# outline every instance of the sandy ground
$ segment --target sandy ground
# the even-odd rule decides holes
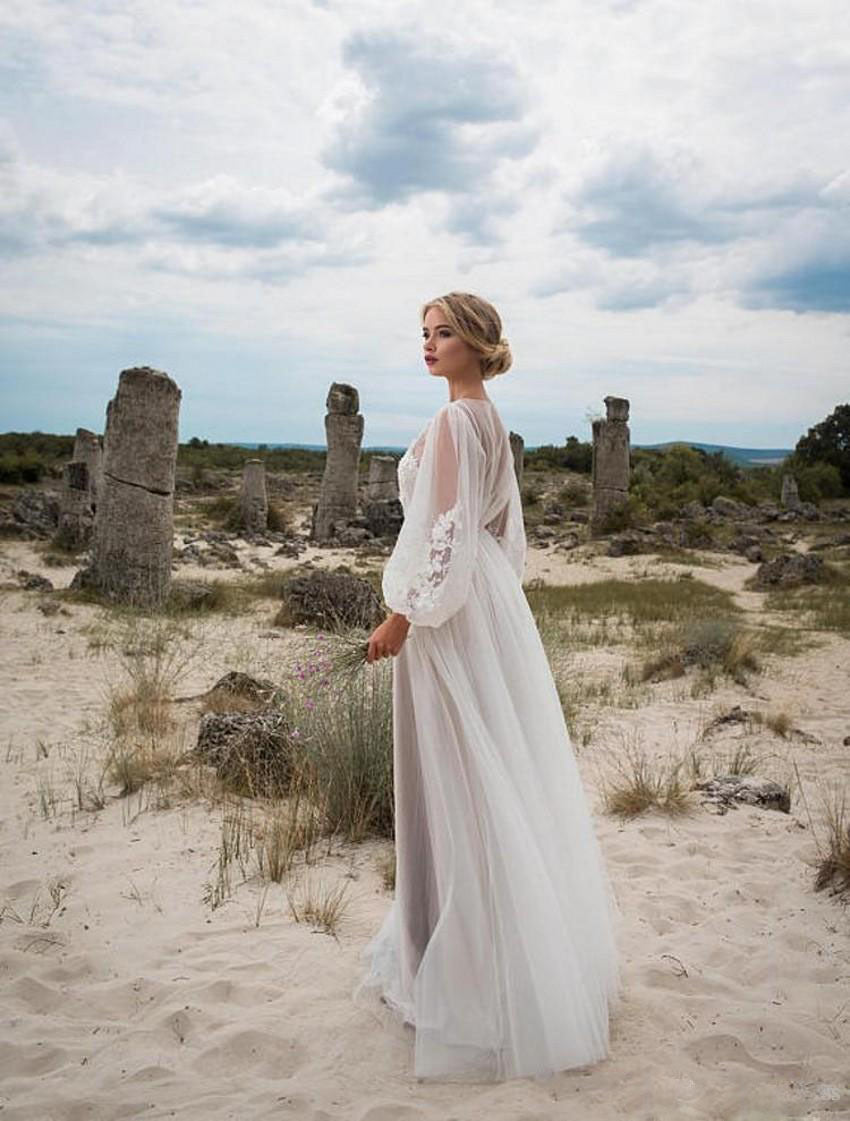
[[[412,1029],[395,1025],[382,1005],[354,1006],[359,953],[390,905],[376,865],[386,844],[338,845],[307,873],[326,882],[349,881],[351,902],[336,939],[293,920],[282,886],[243,882],[224,905],[212,911],[202,896],[213,875],[221,831],[221,811],[191,801],[158,810],[144,792],[122,800],[113,794],[98,812],[75,808],[74,780],[96,770],[105,750],[104,709],[119,676],[120,627],[99,607],[75,604],[48,618],[38,610],[39,595],[7,586],[0,593],[3,662],[0,671],[0,1116],[16,1121],[110,1121],[121,1118],[236,1119],[289,1118],[307,1121],[545,1121],[574,1118],[578,1121],[777,1121],[784,1118],[850,1118],[850,917],[837,900],[811,889],[824,786],[847,784],[850,724],[850,642],[832,635],[798,656],[772,659],[748,690],[730,683],[703,700],[692,700],[680,681],[653,686],[650,701],[634,709],[599,706],[588,743],[576,749],[624,920],[622,950],[625,990],[606,1061],[545,1080],[472,1085],[420,1083],[412,1075]],[[787,738],[735,726],[710,740],[712,750],[729,750],[741,737],[769,760],[760,773],[795,782],[791,815],[747,806],[719,816],[702,806],[682,820],[650,814],[625,822],[603,814],[598,786],[614,755],[632,742],[661,757],[694,744],[710,718],[734,705],[790,714],[795,730]],[[279,679],[303,644],[303,634],[271,630],[269,605],[250,614],[191,623],[181,692],[199,693],[229,668]],[[526,575],[555,583],[677,571],[648,557],[584,559],[532,549]],[[734,591],[748,610],[761,611],[759,595],[742,590],[751,567],[737,559],[694,571],[694,576]],[[41,567],[31,546],[8,542],[0,550],[0,582],[22,567],[66,584],[74,570]],[[320,564],[352,559],[345,551],[310,550]],[[582,654],[589,671],[605,664],[605,650]]]

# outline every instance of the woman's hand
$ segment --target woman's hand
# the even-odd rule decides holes
[[[409,620],[403,615],[399,613],[394,613],[375,628],[368,640],[368,651],[366,660],[370,663],[386,656],[394,656],[398,654],[405,639],[410,626]]]

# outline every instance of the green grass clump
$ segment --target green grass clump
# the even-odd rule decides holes
[[[639,582],[614,579],[607,579],[579,585],[559,585],[529,584],[525,586],[526,597],[539,624],[542,617],[555,615],[577,621],[587,617],[604,618],[616,617],[638,624],[681,622],[732,616],[740,610],[731,593],[698,580],[688,573],[672,579],[647,579]]]
[[[832,631],[844,634],[850,633],[850,579],[840,570],[832,569],[829,584],[802,588],[778,589],[768,594],[765,605],[767,610],[783,613],[798,613],[807,617],[807,626],[815,630]]]
[[[743,630],[730,620],[716,619],[689,623],[668,633],[666,645],[659,652],[645,660],[640,670],[640,680],[647,681],[684,676],[688,667],[694,666],[708,673],[720,672],[741,684],[747,684],[747,673],[760,671],[761,666],[754,652],[755,638],[751,633]]]

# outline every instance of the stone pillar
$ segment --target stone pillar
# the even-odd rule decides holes
[[[161,606],[170,592],[173,532],[173,505],[181,391],[169,375],[146,366],[121,371],[116,395],[107,407],[103,460],[103,486],[96,511],[90,568],[77,582],[93,588],[110,600],[145,607]]]
[[[397,460],[391,456],[376,456],[371,456],[364,508],[365,524],[374,537],[396,538],[403,522],[403,512],[398,492]]]
[[[784,474],[782,479],[781,502],[782,507],[789,510],[796,511],[800,509],[801,505],[801,501],[799,497],[798,488],[795,477],[790,474]]]
[[[72,461],[85,464],[87,468],[88,478],[88,484],[92,508],[96,510],[98,494],[102,483],[102,472],[103,468],[101,443],[98,435],[84,428],[77,428],[76,433]]]
[[[509,440],[514,462],[514,468],[518,485],[521,492],[522,487],[524,460],[524,442],[523,437],[519,434],[512,431],[509,434]]]
[[[393,456],[373,455],[370,459],[369,473],[366,488],[366,499],[370,502],[394,499],[398,498],[397,461]]]
[[[90,543],[94,520],[94,511],[92,503],[89,467],[85,462],[72,461],[63,468],[63,482],[59,505],[59,518],[57,531],[53,540],[57,547],[74,552],[87,548]]]
[[[240,521],[242,528],[251,533],[266,533],[268,526],[268,504],[265,474],[265,465],[261,459],[249,459],[244,464],[239,504],[240,508]]]
[[[364,427],[364,418],[359,412],[359,392],[352,386],[335,382],[331,384],[326,403],[328,412],[325,418],[327,458],[318,501],[314,511],[311,538],[322,542],[335,535],[335,523],[340,523],[339,529],[356,517],[359,456]]]
[[[591,529],[593,533],[604,532],[607,518],[616,508],[625,504],[628,498],[630,470],[629,400],[607,395],[604,399],[606,407],[606,418],[593,421],[592,469],[593,491],[593,509],[591,519]]]

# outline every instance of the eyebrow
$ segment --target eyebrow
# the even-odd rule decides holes
[[[451,329],[450,325],[446,323],[442,323],[435,325],[433,329],[436,330],[442,328],[446,328]],[[423,325],[422,332],[428,330],[427,325]]]

